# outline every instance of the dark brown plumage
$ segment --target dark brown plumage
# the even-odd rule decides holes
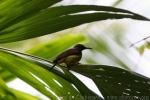
[[[78,44],[76,45],[72,48],[65,51],[58,55],[54,61],[53,60],[54,65],[50,68],[53,69],[51,68],[55,67],[56,63],[57,64],[65,63],[67,66],[67,67],[78,64],[82,56],[82,50],[88,49],[92,49],[91,48],[85,47],[85,46],[81,44]]]

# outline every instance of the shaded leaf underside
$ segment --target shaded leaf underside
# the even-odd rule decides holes
[[[150,92],[150,79],[146,77],[141,75],[134,72],[132,72],[119,68],[111,66],[103,65],[80,65],[82,66],[77,66],[70,68],[73,70],[79,73],[91,78],[96,84],[105,98],[107,98],[107,96],[134,96],[134,99],[139,99],[138,96],[149,96]]]

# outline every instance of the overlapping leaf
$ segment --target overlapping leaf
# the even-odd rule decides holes
[[[40,44],[27,51],[28,53],[36,55],[47,58],[49,58],[47,59],[51,58],[63,50],[77,43],[85,41],[85,38],[83,34],[70,34],[60,37],[59,36],[54,39],[51,40],[45,43]],[[10,80],[10,79],[14,78],[14,74],[13,76],[10,72],[6,71],[9,69],[5,69],[5,67],[6,66],[2,66],[2,64],[0,64],[3,68],[4,67],[3,69],[0,70],[0,76],[6,81]],[[83,95],[91,95],[91,93],[90,92],[86,92],[85,90],[85,94],[83,91],[87,88],[85,87],[84,89],[84,86],[82,91]],[[78,86],[83,86],[81,84],[83,83],[78,82],[78,80],[75,82],[80,85]],[[66,96],[64,94],[64,98],[68,97],[71,98],[71,96]],[[65,41],[59,41],[63,39],[63,40],[67,40]],[[55,77],[53,76],[48,76],[53,78]],[[79,97],[81,96],[79,95],[74,95]],[[47,74],[43,72],[38,72],[41,73]],[[22,69],[23,71],[23,69],[19,67],[21,71]],[[46,80],[51,80],[51,78],[50,78]],[[44,52],[41,52],[41,48],[42,50]],[[10,61],[9,63],[14,63]],[[32,69],[28,69],[29,71]],[[75,77],[72,79],[76,79]],[[56,84],[58,83],[54,83],[52,84]],[[7,56],[6,59],[8,59]],[[67,94],[69,95],[71,93]],[[14,64],[16,63],[15,61]],[[65,43],[65,47],[64,45]],[[10,57],[9,59],[11,59]],[[44,75],[46,76],[48,75]],[[83,87],[79,87],[81,88]],[[57,87],[56,89],[58,89]],[[65,88],[64,90],[66,90]],[[42,90],[41,92],[43,92]],[[53,80],[52,81],[53,83]],[[63,88],[62,89],[63,91]],[[63,96],[63,93],[62,94]]]
[[[87,39],[85,38],[84,34],[67,34],[63,36],[57,36],[53,39],[52,39],[49,41],[45,43],[40,44],[31,48],[32,49],[27,50],[26,53],[27,53],[41,57],[52,60],[53,56],[54,57],[63,51],[71,47],[76,44],[83,42],[86,42]]]
[[[52,60],[54,56],[55,56],[59,53],[68,48],[76,44],[81,42],[85,42],[86,40],[85,36],[82,34],[67,34],[64,36],[57,36],[53,39],[52,39],[49,41],[45,43],[39,44],[26,51],[26,53],[27,53],[41,57]],[[3,70],[0,66],[0,76],[1,76],[3,80],[8,81],[12,80],[12,78],[13,80],[15,76],[13,75],[8,71],[4,69]],[[66,41],[61,41],[64,40]]]
[[[61,78],[60,77],[56,77],[53,73],[48,72],[40,68],[39,66],[28,61],[23,60],[17,57],[4,53],[3,54],[1,51],[0,56],[1,61],[0,59],[1,66],[6,68],[11,72],[15,74],[20,78],[27,82],[31,85],[50,98],[56,99],[57,98],[60,96],[65,96],[69,95],[67,93],[69,92],[70,95],[80,95],[78,91],[74,88],[73,89],[72,85]],[[2,58],[4,56],[7,58]],[[15,63],[16,62],[18,63]],[[45,82],[42,82],[43,81]],[[56,84],[57,83],[59,84]]]
[[[8,82],[9,81],[10,81],[16,77],[16,76],[11,73],[8,71],[4,69],[1,69],[0,72],[0,77],[4,80]],[[1,66],[0,68],[2,68]]]
[[[98,65],[79,65],[81,66],[77,66],[70,68],[73,70],[79,73],[91,78],[96,84],[100,90],[104,97],[110,99],[112,95],[113,96],[133,96],[134,99],[139,99],[140,97],[138,96],[149,95],[150,93],[150,87],[149,89],[150,83],[150,79],[134,72],[130,72],[122,69],[110,66]],[[40,58],[26,55],[18,53],[18,54],[14,52],[10,51],[10,54],[7,54],[7,57],[12,56],[12,55],[21,57],[21,58],[17,58],[17,61],[21,61],[18,59],[22,59],[22,58],[28,60],[33,63],[33,62],[39,65],[45,69],[49,70],[51,65],[49,62]],[[80,90],[81,86],[82,84],[66,70],[62,68],[61,69],[57,67],[56,69],[52,70],[55,73],[59,76],[63,77],[64,79],[69,81],[72,82],[74,81],[75,86]],[[6,64],[4,58],[1,57],[1,61],[2,59],[4,62],[0,62],[1,64],[5,63],[5,66],[8,65],[8,62],[7,62]],[[32,66],[37,68],[35,69],[43,70],[38,67],[40,66],[34,66]],[[3,50],[6,52],[8,50],[2,49],[0,50],[4,51]],[[13,70],[11,68],[7,68],[11,71]],[[12,62],[12,58],[11,57],[11,61],[8,61],[11,62]],[[86,88],[82,89],[81,90],[86,90],[84,89]],[[85,91],[83,92],[87,92],[89,91]],[[30,71],[32,72],[31,68]],[[83,91],[80,93],[82,94]],[[88,92],[86,95],[89,94]],[[30,58],[30,59],[28,58],[29,56]],[[47,75],[49,74],[47,73],[46,73]],[[25,75],[24,72],[23,74]],[[37,72],[36,74],[38,75]],[[2,54],[4,53],[0,53]],[[51,73],[50,71],[49,73]],[[42,78],[44,78],[43,76]],[[73,77],[73,81],[72,79]],[[62,80],[61,82],[63,82]],[[44,63],[41,63],[42,62]]]
[[[0,2],[0,29],[2,29],[8,27],[8,26],[16,23],[19,22],[19,21],[24,19],[29,16],[33,15],[33,14],[38,12],[43,9],[47,8],[52,5],[56,3],[62,1],[60,0],[16,0],[18,1],[14,0],[5,0],[2,2]]]
[[[8,70],[13,73],[20,78],[25,81],[44,94],[50,98],[57,99],[60,97],[65,98],[75,99],[77,97],[75,96],[81,97],[82,100],[84,96],[94,96],[98,98],[96,99],[100,99],[100,97],[98,96],[87,88],[87,87],[74,76],[65,69],[64,70],[60,69],[57,69],[56,71],[57,75],[51,72],[48,72],[46,69],[51,68],[49,67],[53,65],[48,61],[37,57],[31,56],[17,52],[1,48],[0,51],[0,63],[3,68]],[[5,59],[4,57],[5,55]],[[45,69],[43,69],[44,67]]]
[[[130,18],[140,20],[148,20],[148,21],[150,20],[142,16],[131,12],[126,10],[110,7],[102,6],[84,5],[72,5],[70,6],[66,6],[52,7],[48,8],[36,13],[33,15],[27,18],[25,18],[15,23],[9,24],[8,24],[6,28],[1,30],[0,35],[0,43],[10,42],[22,40],[40,36],[48,34],[59,31],[73,27],[86,23],[92,22],[95,21],[111,19],[115,19]],[[92,11],[90,12],[85,12],[87,11]]]
[[[30,99],[35,100],[41,100],[38,98],[33,96],[26,93],[21,92],[17,90],[7,87],[7,86],[4,81],[0,78],[0,100],[17,100],[15,99],[20,100],[26,100]]]
[[[1,100],[4,99],[9,98],[11,100],[15,100],[16,96],[15,98],[15,94],[11,93],[13,92],[9,90],[9,89],[3,80],[0,78],[0,98]]]
[[[72,71],[73,70],[90,78],[93,79],[93,80],[96,84],[105,98],[105,99],[109,99],[112,100],[111,97],[112,96],[130,96],[135,100],[137,99],[138,100],[140,99],[140,96],[148,96],[150,93],[150,79],[146,77],[136,73],[135,72],[127,71],[123,69],[111,66],[101,65],[80,65],[82,66],[78,66],[72,67]]]

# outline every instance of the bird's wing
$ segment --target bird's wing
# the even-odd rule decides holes
[[[67,50],[58,55],[54,61],[54,63],[57,63],[58,61],[71,55],[77,55],[81,53],[77,50],[73,49],[68,49],[70,50]]]

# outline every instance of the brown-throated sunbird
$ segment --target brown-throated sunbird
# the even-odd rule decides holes
[[[58,55],[54,61],[53,60],[54,65],[50,68],[52,69],[56,66],[55,65],[63,63],[65,63],[69,69],[70,65],[71,66],[78,64],[80,60],[82,57],[82,51],[86,49],[92,49],[88,47],[85,47],[85,46],[81,44],[78,44],[76,45],[72,48],[65,51]]]

